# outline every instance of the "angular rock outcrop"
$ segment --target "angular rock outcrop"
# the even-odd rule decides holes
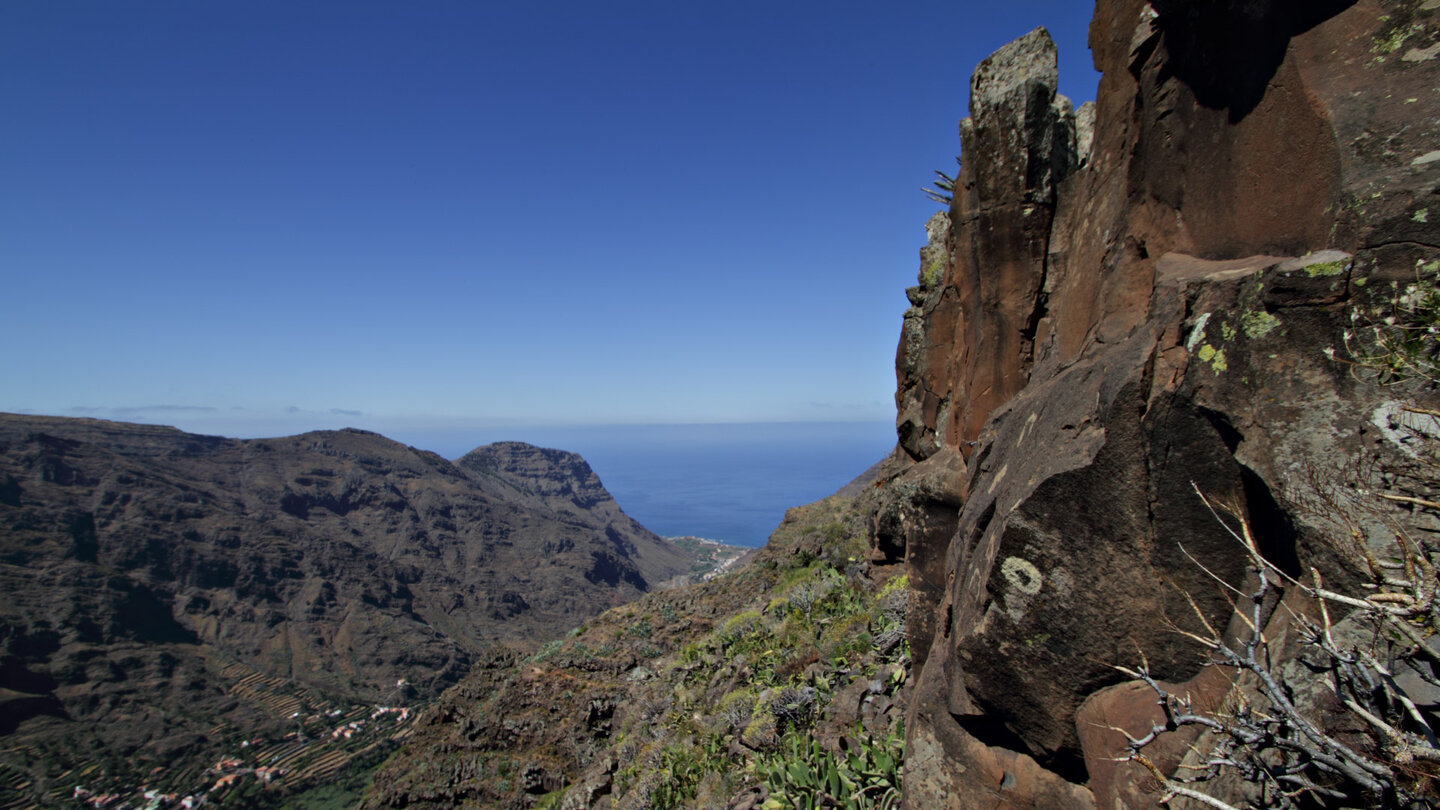
[[[949,225],[927,226],[932,242],[945,239],[943,251],[931,250],[948,258],[943,287],[935,276],[920,306],[925,326],[903,340],[900,362],[907,372],[902,380],[899,430],[907,452],[923,459],[943,445],[971,440],[989,411],[1018,391],[1033,354],[1035,323],[1043,312],[1043,291],[1050,229],[1058,187],[1077,165],[1074,114],[1069,100],[1057,94],[1057,49],[1046,31],[1038,29],[999,50],[976,69],[971,85],[971,117],[961,122],[962,165],[956,179]],[[953,353],[945,347],[981,347],[985,350]],[[915,343],[925,344],[925,352],[914,351]]]
[[[1210,622],[1225,626],[1232,609],[1199,566],[1232,583],[1244,578],[1244,556],[1195,491],[1231,500],[1255,524],[1267,557],[1287,571],[1346,569],[1329,535],[1300,506],[1305,477],[1363,452],[1382,457],[1402,453],[1370,421],[1400,394],[1365,383],[1326,353],[1343,347],[1350,311],[1440,259],[1440,158],[1440,63],[1429,50],[1440,37],[1440,8],[1419,0],[1305,3],[1100,0],[1091,29],[1091,49],[1103,77],[1094,111],[1077,117],[1055,93],[1053,45],[1035,31],[981,63],[971,84],[971,118],[960,125],[963,165],[947,221],[926,225],[931,239],[897,353],[898,438],[911,466],[890,480],[873,526],[872,555],[906,560],[913,589],[911,644],[921,667],[912,695],[906,773],[906,804],[969,807],[1137,807],[1153,804],[1142,770],[1112,761],[1123,738],[1096,729],[1152,717],[1154,696],[1133,690],[1113,667],[1147,657],[1156,676],[1216,701],[1230,688],[1204,668],[1200,650],[1166,626],[1194,624],[1186,593]]]
[[[607,579],[613,587],[622,576],[627,583],[646,591],[689,569],[694,558],[675,545],[663,541],[625,514],[583,457],[575,453],[516,442],[500,442],[482,446],[455,461],[459,468],[508,484],[514,489],[506,495],[512,501],[529,505],[539,511],[553,513],[568,522],[594,527],[597,536],[606,542],[591,553],[597,563],[586,576],[593,582]]]

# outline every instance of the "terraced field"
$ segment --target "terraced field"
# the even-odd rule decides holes
[[[145,785],[111,778],[112,763],[93,763],[53,775],[42,785],[35,784],[19,769],[0,762],[0,810],[28,810],[32,808],[78,805],[77,797],[116,795],[137,807],[149,804],[142,796],[147,789],[174,796],[177,802],[187,796],[203,796],[208,803],[222,807],[263,807],[297,791],[331,780],[360,759],[366,766],[379,761],[409,732],[417,706],[389,707],[337,703],[314,690],[252,669],[238,662],[216,666],[229,694],[266,717],[270,732],[248,737],[230,722],[217,722],[204,735],[215,744],[191,757],[154,770]],[[44,757],[44,751],[10,749],[25,759]]]

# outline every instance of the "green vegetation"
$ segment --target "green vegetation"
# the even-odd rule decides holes
[[[858,728],[853,736],[842,739],[840,750],[831,752],[815,740],[799,734],[787,736],[777,751],[763,758],[758,766],[771,795],[764,805],[765,810],[816,810],[822,807],[855,808],[891,808],[899,806],[904,743],[903,730],[898,727],[878,739]]]
[[[1339,276],[1344,273],[1349,265],[1349,261],[1335,261],[1331,262],[1321,262],[1308,265],[1303,268],[1305,273],[1312,278]]]
[[[553,657],[561,649],[563,642],[559,639],[554,639],[544,644],[530,659],[533,663],[538,663],[546,661]],[[572,637],[579,634],[572,632]]]
[[[1352,311],[1352,328],[1345,332],[1345,346],[1354,370],[1371,373],[1379,384],[1387,385],[1417,378],[1433,382],[1440,379],[1440,289],[1436,286],[1440,275],[1440,262],[1433,261],[1428,263],[1416,262],[1415,281],[1402,286],[1392,281],[1388,295],[1378,295],[1368,307],[1358,307]]]
[[[703,779],[709,774],[720,774],[734,769],[737,764],[735,757],[726,751],[723,740],[715,735],[708,735],[701,741],[690,740],[676,745],[662,747],[645,766],[628,768],[617,778],[617,786],[621,786],[621,792],[638,788],[643,792],[648,806],[655,810],[675,810],[689,805],[696,797]]]
[[[683,646],[669,661],[672,700],[660,741],[639,748],[630,764],[616,779],[617,793],[638,792],[652,808],[687,807],[702,789],[703,774],[715,773],[724,791],[734,790],[736,780],[757,779],[772,793],[767,807],[889,807],[898,802],[901,738],[898,722],[875,733],[862,729],[841,737],[841,749],[827,750],[813,733],[826,720],[837,689],[848,682],[869,681],[885,668],[883,689],[894,690],[903,682],[909,655],[903,641],[905,579],[897,577],[878,591],[846,576],[865,544],[844,519],[798,527],[799,542],[784,555],[766,561],[776,583],[755,601],[766,606],[736,611],[706,635]],[[710,687],[717,680],[728,684],[723,690]]]
[[[368,768],[350,768],[333,782],[315,787],[288,797],[279,804],[279,810],[349,810],[357,805],[364,791],[370,784],[376,762]]]
[[[943,259],[936,259],[923,269],[919,277],[919,280],[922,286],[927,289],[934,287],[939,281],[943,273],[944,267]]]
[[[934,170],[939,179],[932,183],[936,188],[922,188],[922,192],[931,200],[947,207],[952,204],[956,177],[952,177],[939,170]],[[958,155],[956,159],[958,165],[960,161]]]
[[[833,498],[794,509],[751,565],[707,582],[659,592],[602,614],[519,663],[476,671],[436,708],[446,717],[442,754],[419,761],[393,761],[377,777],[369,795],[377,802],[386,791],[422,790],[452,805],[554,807],[602,800],[617,809],[722,806],[743,790],[760,800],[829,803],[822,793],[775,789],[776,773],[794,770],[852,789],[841,806],[888,807],[898,802],[901,695],[911,662],[905,636],[906,581],[894,567],[878,568],[868,563],[864,507],[849,499]]]

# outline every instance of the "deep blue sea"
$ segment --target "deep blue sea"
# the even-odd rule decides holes
[[[577,452],[584,456],[626,513],[662,536],[693,535],[738,545],[761,546],[779,523],[786,509],[828,496],[888,454],[896,441],[891,423],[819,423],[711,424],[513,429],[508,436],[485,430],[485,435],[432,437],[422,445],[452,459],[491,441],[516,440]]]

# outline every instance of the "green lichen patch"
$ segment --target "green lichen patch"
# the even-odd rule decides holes
[[[943,273],[945,257],[942,255],[923,269],[919,276],[919,280],[922,286],[928,289],[936,285],[939,281]]]
[[[1304,272],[1311,278],[1326,277],[1341,275],[1345,270],[1348,264],[1348,261],[1334,261],[1332,262],[1324,262],[1308,265],[1303,268]]]
[[[1386,20],[1392,23],[1387,30],[1372,40],[1370,51],[1375,54],[1392,54],[1400,50],[1411,37],[1423,33],[1425,29],[1423,25],[1417,22],[1406,25],[1402,22]]]
[[[1414,222],[1423,224],[1428,222],[1428,208],[1423,208],[1418,210],[1412,215],[1412,219]]]
[[[1025,646],[1030,647],[1044,647],[1050,640],[1052,636],[1048,633],[1041,633],[1024,639]]]
[[[1272,314],[1262,310],[1246,312],[1241,317],[1241,327],[1247,337],[1254,339],[1263,338],[1281,325],[1278,318]]]
[[[1207,343],[1201,346],[1197,355],[1201,362],[1209,364],[1214,372],[1218,374],[1228,369],[1228,363],[1223,349],[1218,349]]]

